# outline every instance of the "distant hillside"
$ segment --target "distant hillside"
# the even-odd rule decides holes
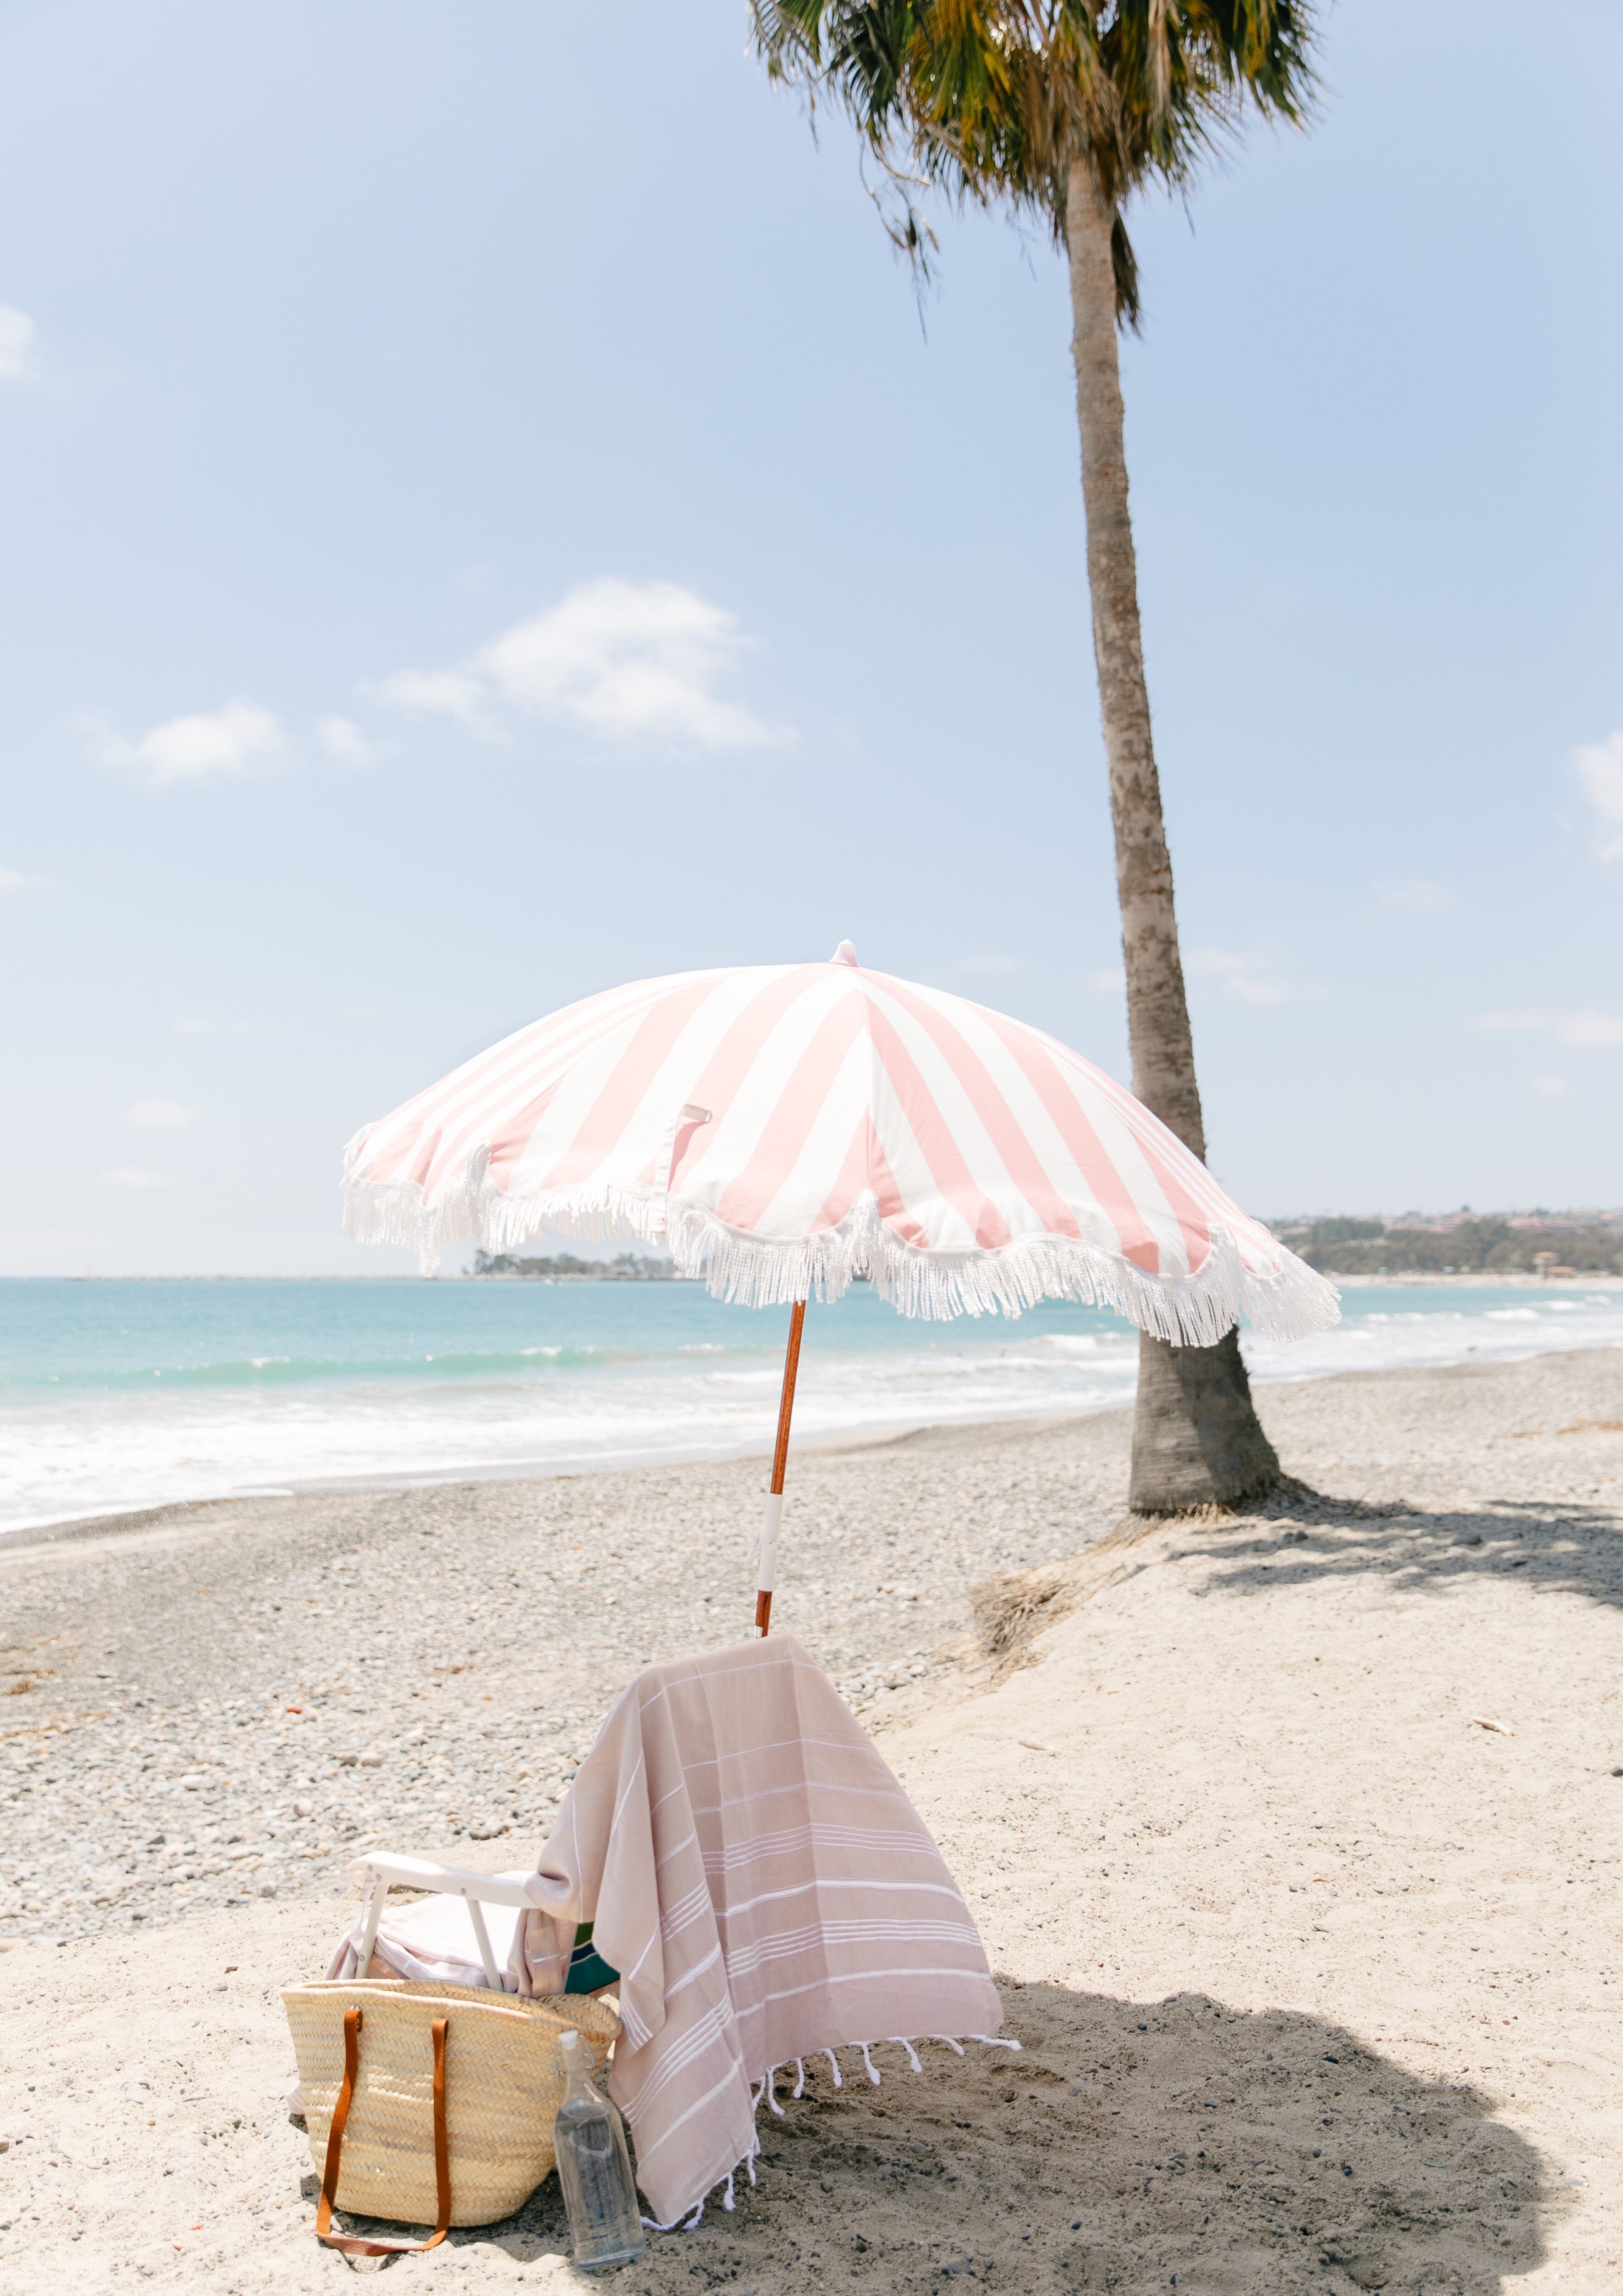
[[[1538,1273],[1553,1264],[1578,1273],[1623,1273],[1623,1232],[1599,1225],[1577,1227],[1512,1226],[1506,1218],[1466,1218],[1444,1228],[1387,1226],[1378,1220],[1336,1218],[1278,1228],[1281,1238],[1315,1269],[1340,1275],[1504,1271]]]
[[[640,1283],[674,1280],[675,1271],[670,1261],[623,1253],[610,1260],[586,1260],[569,1254],[542,1258],[521,1258],[510,1253],[491,1254],[480,1249],[475,1252],[471,1273],[476,1276],[506,1277],[557,1282],[625,1282]]]

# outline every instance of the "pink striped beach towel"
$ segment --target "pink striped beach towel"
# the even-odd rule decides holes
[[[753,2160],[761,2095],[776,2111],[776,2070],[798,2064],[798,2095],[809,2061],[824,2052],[838,2082],[838,2049],[903,2041],[916,2069],[918,2039],[991,2039],[1003,2015],[977,1930],[934,1841],[882,1758],[801,1643],[785,1635],[654,1668],[638,1676],[615,1707],[578,1775],[529,1884],[533,1905],[515,1933],[508,1980],[523,1992],[559,1992],[578,1922],[593,1921],[595,1948],[619,1972],[622,2026],[609,2087],[633,2131],[638,2182],[661,2224],[697,2208],[713,2187]]]

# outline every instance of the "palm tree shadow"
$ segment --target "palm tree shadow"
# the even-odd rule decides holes
[[[1417,1588],[1488,1576],[1511,1579],[1528,1588],[1575,1594],[1610,1606],[1623,1606],[1623,1541],[1615,1508],[1578,1502],[1498,1500],[1460,1509],[1412,1507],[1399,1501],[1373,1506],[1357,1500],[1309,1493],[1299,1486],[1259,1505],[1230,1531],[1184,1550],[1188,1558],[1201,1554],[1220,1570],[1213,1587],[1240,1594],[1381,1572]]]
[[[962,2281],[1025,2292],[1219,2292],[1447,2290],[1451,2296],[1497,2296],[1545,2259],[1545,2227],[1558,2203],[1551,2174],[1527,2140],[1493,2117],[1489,2100],[1466,2086],[1420,2078],[1331,2024],[1297,2011],[1244,2013],[1198,1993],[1146,2005],[1051,1985],[1004,1982],[1008,2031],[1023,2043],[1018,2056],[970,2044],[962,2062],[926,2041],[915,2076],[898,2045],[873,2048],[883,2086],[870,2087],[853,2052],[838,2095],[823,2060],[808,2065],[805,2093],[775,2118],[763,2104],[758,2180],[728,2215],[713,2200],[698,2228],[651,2241],[626,2284],[668,2296],[725,2285],[746,2296],[802,2296],[808,2276],[885,2296],[903,2288]],[[518,2261],[569,2248],[556,2179],[550,2177],[517,2218],[451,2237],[457,2245],[493,2242]]]

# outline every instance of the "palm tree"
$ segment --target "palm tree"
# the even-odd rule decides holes
[[[1039,217],[1068,258],[1094,644],[1111,803],[1135,1093],[1203,1160],[1206,1150],[1143,656],[1123,428],[1117,331],[1138,324],[1137,269],[1122,211],[1136,191],[1186,184],[1201,160],[1234,135],[1249,109],[1291,123],[1303,120],[1312,94],[1310,0],[750,0],[754,42],[772,77],[847,111],[880,171],[878,197],[891,235],[922,272],[935,243],[918,199],[930,189]],[[1235,1501],[1278,1480],[1280,1464],[1256,1416],[1234,1329],[1215,1348],[1177,1348],[1142,1334],[1129,1505],[1146,1513]]]

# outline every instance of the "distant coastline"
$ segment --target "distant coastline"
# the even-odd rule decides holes
[[[472,1279],[522,1280],[557,1283],[607,1282],[647,1283],[682,1280],[670,1259],[652,1258],[625,1252],[610,1260],[587,1260],[570,1254],[524,1259],[512,1253],[492,1253],[478,1249],[470,1275]]]
[[[1365,1269],[1343,1269],[1328,1263],[1321,1270],[1332,1283],[1371,1288],[1547,1289],[1553,1285],[1587,1289],[1623,1289],[1623,1274],[1607,1270],[1562,1268],[1546,1272],[1498,1268],[1440,1271],[1437,1270],[1387,1268],[1376,1273]]]
[[[1397,1219],[1340,1216],[1273,1222],[1274,1233],[1311,1267],[1347,1281],[1451,1278],[1537,1282],[1611,1277],[1623,1275],[1623,1211],[1600,1211],[1476,1214],[1467,1209],[1430,1220],[1411,1213]]]

